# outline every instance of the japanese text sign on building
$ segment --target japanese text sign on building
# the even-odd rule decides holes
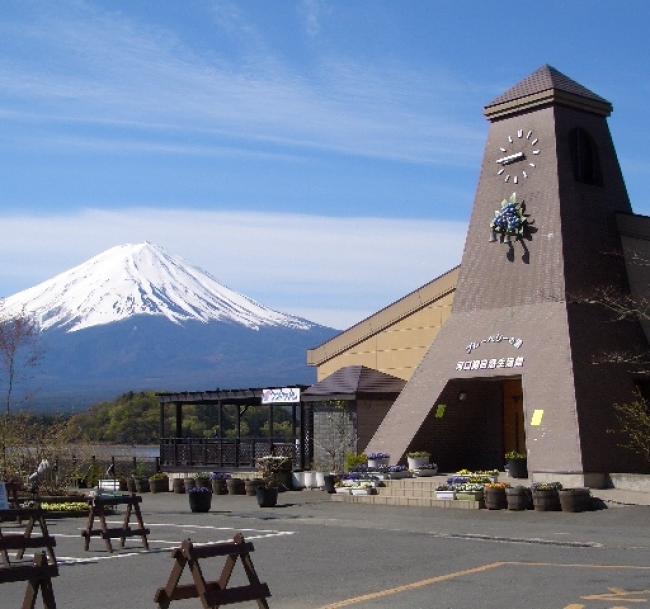
[[[296,403],[300,402],[300,388],[274,388],[270,389],[263,389],[261,403],[263,404],[286,403]]]
[[[458,361],[456,365],[456,371],[470,371],[490,369],[515,368],[523,367],[524,363],[524,357],[510,357],[508,358],[496,358],[476,360],[470,360]]]
[[[523,344],[523,339],[513,336],[505,336],[499,333],[496,333],[478,341],[471,341],[465,348],[465,350],[468,355],[478,348],[483,344],[496,344],[506,342],[510,344],[517,349],[521,348]]]

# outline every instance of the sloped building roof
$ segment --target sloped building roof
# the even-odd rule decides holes
[[[393,397],[399,394],[406,383],[403,379],[360,365],[342,368],[303,392],[302,397],[303,401],[320,401],[333,399],[350,400],[362,397],[374,397],[392,395]]]

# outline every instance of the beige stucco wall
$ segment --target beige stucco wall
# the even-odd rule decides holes
[[[317,374],[318,382],[343,367],[353,365],[363,365],[404,379],[409,380],[444,323],[450,316],[454,291],[410,314],[363,340],[318,365]]]

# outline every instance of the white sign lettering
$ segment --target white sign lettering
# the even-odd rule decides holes
[[[524,357],[520,357],[515,358],[511,357],[507,358],[497,358],[477,360],[470,360],[458,361],[456,364],[456,371],[468,371],[492,369],[511,368],[519,368],[524,366]]]
[[[523,344],[523,339],[513,336],[504,336],[499,333],[489,336],[479,341],[471,341],[465,348],[466,353],[470,354],[484,344],[507,342],[517,349],[521,348]]]

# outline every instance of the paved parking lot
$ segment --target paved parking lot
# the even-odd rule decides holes
[[[326,494],[316,491],[283,493],[277,508],[259,509],[253,497],[215,497],[209,514],[190,514],[185,495],[144,495],[143,512],[146,525],[151,529],[149,552],[143,549],[137,537],[112,555],[107,552],[101,539],[93,538],[89,552],[84,552],[80,531],[86,522],[79,518],[52,520],[49,529],[57,538],[57,554],[61,562],[61,575],[53,581],[58,606],[63,609],[153,608],[154,591],[165,583],[173,564],[169,551],[187,537],[197,544],[227,541],[240,530],[257,548],[252,556],[261,580],[268,583],[272,593],[269,605],[275,609],[334,609],[352,606],[361,609],[474,609],[478,608],[587,609],[650,608],[650,507],[622,507],[582,514],[496,512],[351,505],[329,502]],[[0,589],[0,608],[20,607],[25,584],[4,584]],[[222,568],[222,559],[205,559],[202,570],[207,579],[215,579]],[[200,607],[199,600],[174,602],[171,607]],[[245,583],[239,570],[232,585]],[[119,523],[120,516],[109,517],[110,524]],[[256,603],[244,603],[240,607],[255,607]]]

